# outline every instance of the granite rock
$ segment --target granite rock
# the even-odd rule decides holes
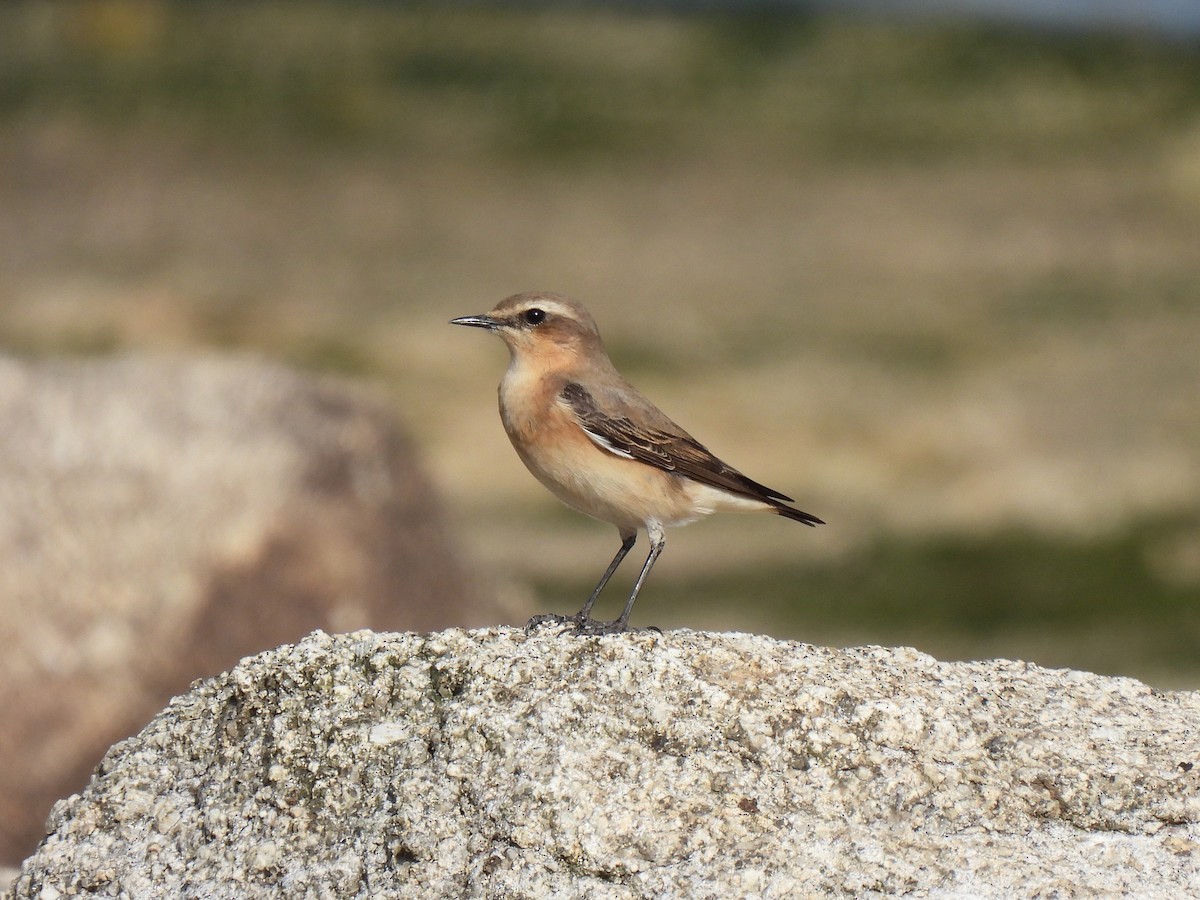
[[[828,649],[748,635],[675,632],[581,638],[548,627],[529,635],[510,629],[414,634],[320,634],[249,659],[177,698],[137,736],[113,747],[85,791],[56,805],[47,839],[25,864],[8,897],[48,900],[72,893],[147,898],[451,897],[688,898],[843,896],[1001,897],[1196,896],[1200,889],[1200,694],[1159,692],[1136,681],[1012,662],[942,663],[911,649]]]

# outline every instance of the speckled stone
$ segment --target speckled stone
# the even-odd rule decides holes
[[[9,897],[278,898],[432,897],[697,898],[837,896],[1000,897],[1195,896],[1200,894],[1200,694],[1158,692],[1136,681],[1004,661],[944,664],[911,649],[826,649],[750,635],[679,632],[580,638],[548,628],[529,636],[511,629],[415,634],[322,634],[245,660],[230,672],[194,685],[135,737],[113,747],[85,792],[55,806],[47,839],[23,867]]]

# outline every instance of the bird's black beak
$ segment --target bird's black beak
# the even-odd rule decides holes
[[[477,327],[485,328],[491,330],[499,327],[501,323],[497,320],[486,315],[470,315],[450,320],[449,324]]]

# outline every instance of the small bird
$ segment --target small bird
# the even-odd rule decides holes
[[[581,303],[557,293],[531,292],[509,296],[485,314],[454,318],[450,324],[484,328],[499,335],[510,351],[510,363],[499,385],[499,407],[503,426],[523,463],[543,485],[570,507],[617,527],[622,544],[580,611],[573,616],[541,615],[530,619],[527,629],[549,622],[572,624],[581,635],[625,632],[635,600],[665,544],[664,528],[687,524],[721,509],[767,511],[810,525],[825,524],[821,519],[787,505],[791,498],[754,481],[723,462],[657,408],[618,373],[605,350],[595,320]],[[639,527],[647,532],[651,549],[618,619],[598,622],[590,614],[602,590],[635,543]]]

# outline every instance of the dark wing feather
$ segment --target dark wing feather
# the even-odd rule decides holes
[[[615,451],[665,471],[677,473],[712,486],[775,505],[777,501],[792,501],[789,497],[752,480],[723,462],[672,422],[673,431],[637,424],[627,417],[609,415],[599,409],[591,393],[578,383],[570,382],[561,391],[560,396],[570,407],[585,430]]]

